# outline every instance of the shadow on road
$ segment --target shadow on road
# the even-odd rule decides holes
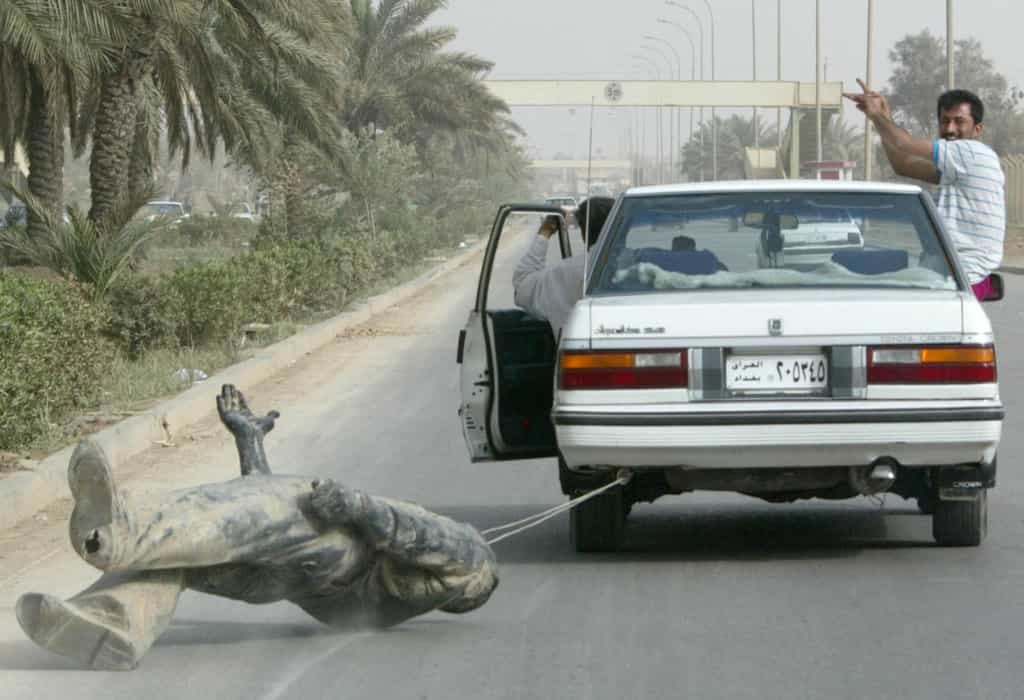
[[[310,618],[308,624],[296,623],[279,623],[237,622],[221,620],[211,621],[180,619],[173,620],[167,631],[159,639],[160,645],[231,644],[252,640],[273,640],[306,639],[325,636],[337,636],[339,633]]]
[[[588,563],[604,558],[610,561],[751,561],[828,559],[854,556],[865,550],[931,547],[930,519],[920,515],[911,505],[901,502],[884,510],[830,505],[771,506],[755,505],[749,507],[711,504],[636,507],[627,522],[624,545],[618,553],[604,555],[576,554],[569,540],[568,516],[564,515],[495,545],[499,561],[505,563]],[[543,510],[545,506],[463,507],[433,507],[435,511],[483,529],[519,519]]]
[[[39,647],[27,639],[18,641],[0,642],[0,670],[7,671],[83,671],[82,666],[73,660],[50,653]]]

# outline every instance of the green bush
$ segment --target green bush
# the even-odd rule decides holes
[[[237,341],[251,301],[246,298],[241,287],[241,279],[235,266],[230,263],[199,263],[178,269],[165,280],[164,284],[176,298],[180,300],[181,318],[177,331],[178,340],[185,346],[194,347],[202,344]]]
[[[243,285],[245,296],[251,303],[250,313],[264,320],[279,320],[342,308],[347,300],[368,286],[377,273],[371,242],[359,236],[338,240],[305,239],[298,241],[281,241],[274,245],[265,246],[230,261]]]
[[[105,332],[132,360],[140,357],[145,351],[160,347],[174,347],[178,345],[177,333],[185,321],[183,300],[177,290],[170,284],[160,284],[146,277],[135,275],[122,279],[112,287],[107,297],[108,317]]]
[[[57,421],[74,409],[89,405],[97,400],[101,377],[109,370],[113,354],[102,334],[105,318],[103,308],[86,301],[77,290],[66,284],[31,280],[0,272],[0,421],[0,449],[16,449],[30,443],[48,430],[50,423]]]
[[[210,243],[218,242],[225,243],[239,243],[253,239],[259,227],[254,222],[230,217],[194,216],[172,226],[167,234],[152,242],[151,247],[163,245],[165,241],[179,241],[189,246],[200,246]]]

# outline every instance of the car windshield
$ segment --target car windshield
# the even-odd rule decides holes
[[[957,283],[934,226],[917,194],[814,192],[771,192],[767,193],[690,194],[625,198],[597,258],[590,290],[592,294],[711,288],[715,289],[821,287],[889,287],[955,290]]]

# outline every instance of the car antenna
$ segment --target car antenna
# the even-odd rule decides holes
[[[592,95],[591,103],[589,133],[587,179],[587,196],[585,202],[586,208],[586,219],[583,233],[584,243],[584,265],[583,288],[581,296],[585,296],[587,287],[589,267],[589,232],[592,215],[592,170],[595,99]]]

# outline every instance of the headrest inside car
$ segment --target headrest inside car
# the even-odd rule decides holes
[[[882,250],[862,250],[838,251],[833,254],[831,260],[850,271],[858,274],[871,275],[883,274],[907,269],[909,260],[907,250]]]
[[[637,251],[636,262],[645,262],[653,264],[665,271],[693,275],[699,275],[714,274],[719,270],[718,259],[710,250],[668,250],[653,248],[646,248]]]

